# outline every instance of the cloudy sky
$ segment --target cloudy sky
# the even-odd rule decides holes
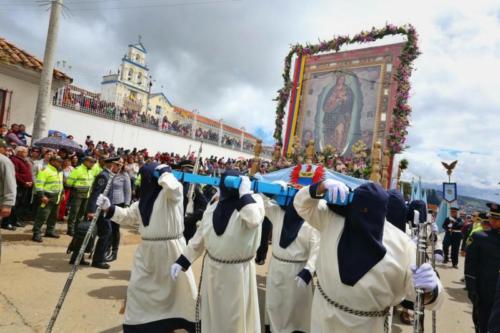
[[[387,22],[396,24],[413,23],[420,35],[422,56],[415,63],[411,103],[414,109],[408,142],[410,148],[403,154],[411,163],[405,178],[421,176],[426,182],[438,183],[446,179],[440,161],[460,160],[454,178],[460,183],[499,192],[500,148],[500,95],[498,91],[500,72],[500,2],[484,0],[424,1],[256,0],[225,1],[207,0],[64,0],[67,7],[61,26],[56,59],[67,61],[73,67],[69,73],[75,80],[75,84],[98,91],[101,75],[117,69],[128,44],[136,41],[139,33],[148,51],[148,63],[155,80],[154,90],[162,89],[174,104],[190,109],[198,109],[202,114],[240,126],[270,141],[274,127],[275,91],[280,88],[283,59],[292,43],[316,42],[318,38],[327,39],[336,34],[353,34],[373,26],[381,26]],[[0,0],[0,35],[35,54],[42,55],[49,13],[33,0]]]

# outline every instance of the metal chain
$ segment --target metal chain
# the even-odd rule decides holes
[[[306,260],[297,260],[287,259],[281,258],[277,256],[273,253],[272,252],[272,257],[279,261],[287,263],[305,263],[308,261]]]
[[[177,235],[168,237],[142,237],[141,239],[144,241],[163,241],[179,239],[184,235],[182,233]]]
[[[251,261],[254,257],[253,255],[247,258],[239,259],[221,259],[213,257],[207,250],[206,253],[210,259],[216,262],[223,264],[238,264],[247,262]]]
[[[201,302],[201,289],[203,277],[205,259],[207,256],[212,260],[219,263],[226,264],[238,264],[248,262],[252,260],[254,256],[248,257],[250,258],[224,260],[213,257],[207,250],[203,257],[199,283],[198,286],[198,291],[195,310],[195,329],[196,333],[201,333],[201,320],[200,316]]]
[[[340,310],[353,315],[361,317],[368,317],[372,318],[379,317],[385,317],[384,326],[384,332],[387,333],[389,332],[389,324],[390,306],[381,311],[365,311],[352,309],[335,301],[328,297],[328,296],[324,291],[321,286],[319,280],[317,282],[317,287],[324,299],[331,305]]]

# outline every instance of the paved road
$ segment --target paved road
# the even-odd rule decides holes
[[[3,243],[2,260],[0,264],[0,333],[44,332],[46,326],[71,267],[68,263],[69,258],[66,254],[66,247],[70,239],[67,235],[58,240],[45,239],[43,244],[30,242],[31,235],[29,227],[13,232],[2,231]],[[86,267],[78,271],[69,294],[61,311],[54,332],[95,332],[108,333],[121,332],[122,317],[119,313],[126,291],[133,254],[139,239],[135,232],[131,229],[123,231],[123,244],[120,248],[119,257],[110,270],[102,270]],[[453,269],[449,266],[439,266],[439,272],[448,295],[446,301],[437,316],[437,333],[463,333],[474,332],[471,317],[471,308],[460,280],[462,270]],[[265,294],[265,278],[266,266],[257,266],[259,290],[259,297],[262,302]],[[396,317],[392,332],[397,333],[412,333],[411,327],[399,324]],[[426,317],[426,332],[431,332],[430,313]],[[200,260],[194,264],[195,275],[199,274]]]

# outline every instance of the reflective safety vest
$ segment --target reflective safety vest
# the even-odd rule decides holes
[[[466,240],[466,246],[469,246],[472,242],[472,237],[474,233],[480,232],[484,230],[483,226],[481,222],[475,222],[473,225],[472,229],[469,234]]]
[[[141,180],[142,178],[140,173],[135,180],[134,183],[134,184],[136,187],[140,187],[141,183]]]
[[[78,194],[85,198],[88,198],[90,194],[90,190],[94,179],[94,175],[91,168],[90,170],[83,164],[73,170],[66,181],[67,186],[73,188],[76,192]]]
[[[36,178],[35,187],[36,193],[47,196],[52,201],[59,203],[60,198],[63,190],[63,172],[58,170],[53,166],[49,164],[46,168],[39,172]]]
[[[96,163],[95,163],[91,170],[94,178],[102,172],[103,170],[99,164],[98,162]]]

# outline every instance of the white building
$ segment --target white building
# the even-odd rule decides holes
[[[36,57],[16,46],[3,38],[0,37],[0,123],[13,124],[11,123],[23,124],[26,126],[28,133],[31,133],[33,125],[41,73],[43,66],[43,62]],[[72,78],[57,70],[54,70],[53,77],[52,90],[54,91],[63,86],[72,82]]]
[[[130,110],[141,112],[146,112],[150,90],[150,82],[149,70],[145,60],[147,51],[140,41],[138,43],[129,45],[127,54],[123,56],[121,64],[117,73],[105,75],[101,83],[101,99],[106,101],[111,102],[120,107],[124,107]]]

